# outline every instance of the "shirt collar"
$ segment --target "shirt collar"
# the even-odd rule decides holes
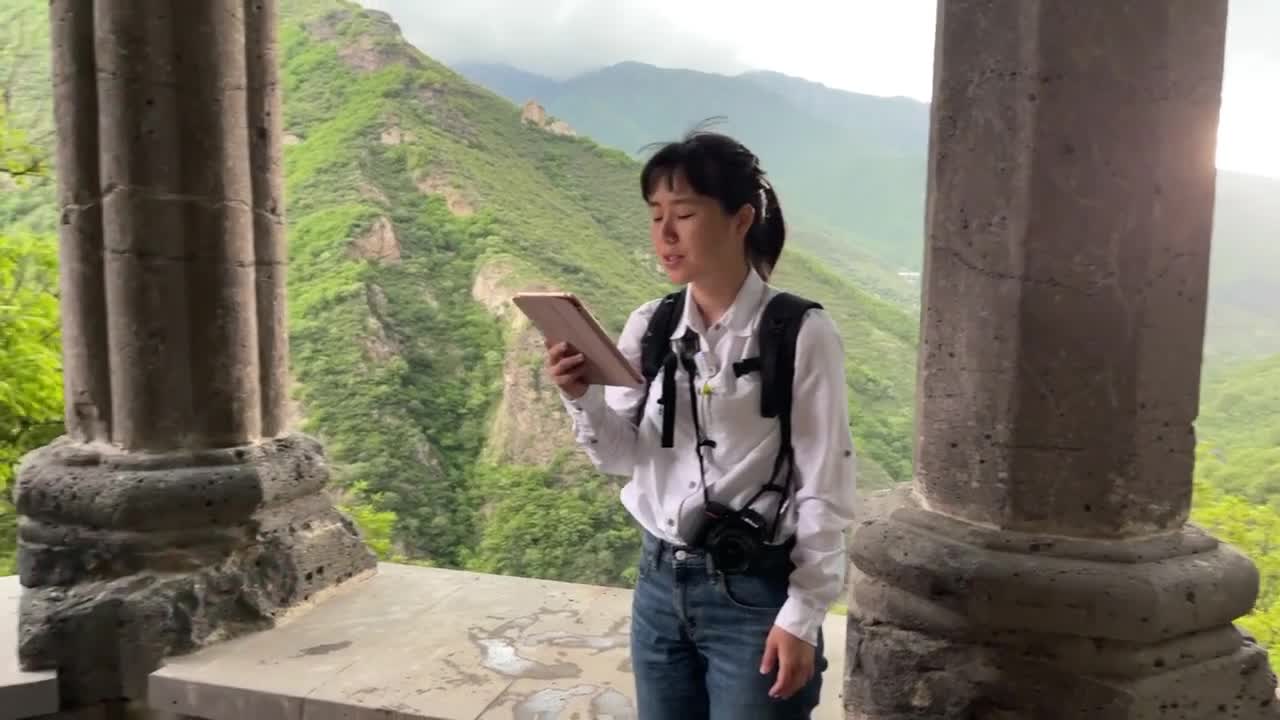
[[[720,319],[719,324],[737,335],[748,336],[754,331],[760,305],[768,286],[752,266],[749,271],[733,302]],[[706,329],[702,318],[691,296],[691,289],[686,285],[682,317],[671,335],[672,340],[684,335],[688,329],[692,329],[700,335],[705,335]]]

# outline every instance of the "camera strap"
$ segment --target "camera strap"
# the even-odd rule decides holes
[[[715,448],[716,443],[706,438],[699,420],[696,388],[694,379],[697,372],[696,364],[688,345],[697,341],[697,335],[690,329],[681,340],[680,359],[686,371],[688,378],[690,409],[693,421],[695,433],[695,448],[699,464],[701,486],[705,505],[710,506],[709,490],[706,481],[705,461],[703,455],[703,447]],[[667,418],[674,418],[674,407],[664,409],[664,431]],[[674,354],[670,357],[674,360]]]
[[[750,508],[766,492],[778,492],[780,497],[769,532],[769,542],[775,540],[783,509],[787,503],[794,467],[794,457],[791,438],[790,408],[785,408],[779,413],[780,427],[780,446],[769,481],[765,484],[744,504],[742,509]],[[690,409],[695,431],[695,447],[699,464],[701,486],[705,505],[711,505],[707,483],[703,447],[716,448],[716,442],[705,437],[699,418],[695,377],[697,369],[693,354],[689,349],[690,345],[698,341],[697,335],[690,329],[680,341],[681,350],[679,357],[688,377]],[[674,399],[674,368],[670,368],[664,380],[664,394]],[[671,407],[664,407],[664,429],[674,416],[674,402]],[[784,482],[780,487],[776,482],[784,460],[788,467]],[[672,389],[671,393],[666,392],[668,388]],[[668,360],[674,359],[674,353]]]

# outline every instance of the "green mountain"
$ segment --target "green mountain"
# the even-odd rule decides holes
[[[458,71],[518,103],[534,99],[580,132],[629,153],[638,155],[652,142],[676,138],[706,119],[723,118],[719,127],[742,140],[757,153],[776,184],[785,210],[806,233],[833,238],[824,258],[846,265],[848,249],[858,250],[893,271],[920,269],[925,185],[924,147],[928,126],[928,106],[915,101],[891,101],[828,90],[820,86],[770,73],[755,73],[735,77],[628,62],[589,72],[558,83],[513,69],[490,65],[459,65]]]
[[[385,556],[489,571],[593,582],[627,582],[635,550],[635,532],[617,500],[617,481],[598,476],[572,446],[569,423],[543,370],[541,340],[509,302],[516,290],[559,287],[579,293],[605,325],[616,333],[633,307],[670,289],[648,253],[647,216],[638,191],[639,166],[633,158],[538,119],[524,119],[520,108],[464,78],[405,43],[391,18],[342,0],[284,0],[280,51],[285,100],[285,155],[290,249],[289,306],[298,419],[302,427],[325,441],[335,469],[335,492]],[[860,447],[863,488],[882,486],[910,475],[916,320],[902,308],[855,286],[814,257],[794,249],[786,253],[776,275],[778,285],[822,301],[837,320],[847,346],[853,432]],[[48,233],[53,217],[50,183],[7,195],[0,204],[1,235],[24,223]],[[36,91],[24,98],[24,117],[48,122],[48,34],[33,41],[32,60],[20,70]],[[44,24],[48,5],[38,0],[0,0],[0,19],[27,12]]]
[[[798,228],[798,241],[862,287],[899,302],[914,303],[918,290],[903,288],[895,271],[921,269],[929,106],[909,99],[876,97],[835,90],[813,82],[770,72],[753,72],[733,77],[624,62],[560,82],[500,65],[458,65],[459,72],[518,103],[534,100],[571,126],[610,146],[635,154],[654,138],[673,138],[708,116],[725,116],[723,127],[757,150],[780,188],[785,208]],[[1218,363],[1280,352],[1280,202],[1280,181],[1222,171],[1219,176],[1206,352],[1211,362]]]
[[[1260,360],[1235,365],[1207,374],[1202,392],[1201,415],[1197,422],[1197,437],[1201,451],[1197,468],[1202,478],[1225,491],[1247,498],[1256,503],[1271,503],[1280,511],[1280,354]]]

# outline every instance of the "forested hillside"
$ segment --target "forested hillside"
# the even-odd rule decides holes
[[[390,18],[339,0],[285,0],[282,36],[290,261],[290,320],[298,425],[326,442],[335,473],[334,496],[352,513],[383,558],[587,582],[627,583],[636,537],[617,500],[617,483],[594,474],[571,445],[567,419],[542,372],[540,340],[508,302],[516,289],[572,288],[615,332],[633,307],[669,289],[649,255],[636,159],[546,122],[522,120],[521,107],[472,83],[404,43]],[[0,0],[0,79],[9,110],[0,105],[0,481],[9,483],[15,458],[61,431],[53,195],[48,164],[50,145],[47,4],[39,0]],[[1204,383],[1194,518],[1247,552],[1263,571],[1263,597],[1247,624],[1265,643],[1280,641],[1280,564],[1271,548],[1280,535],[1280,361],[1277,357],[1211,368]],[[897,304],[867,290],[866,275],[789,249],[777,274],[778,284],[822,301],[835,317],[846,340],[853,430],[861,451],[861,486],[867,489],[910,478],[916,317],[907,300]],[[1257,198],[1225,184],[1222,217],[1234,217],[1256,242],[1257,263],[1215,261],[1212,291],[1235,306],[1248,302],[1265,322],[1278,318],[1266,287],[1277,227]],[[6,495],[0,505],[0,575],[11,568],[14,516]],[[843,101],[811,87],[795,99],[826,109]],[[781,83],[799,93],[786,78],[753,76],[752,83]]]
[[[477,569],[594,582],[625,582],[636,550],[635,533],[617,500],[617,483],[590,470],[571,444],[568,421],[543,373],[540,340],[508,302],[515,290],[558,286],[578,292],[607,326],[616,332],[632,308],[670,289],[648,251],[647,216],[638,191],[638,163],[630,156],[522,119],[520,108],[464,79],[403,42],[391,19],[338,0],[285,0],[281,39],[285,104],[291,342],[299,424],[324,441],[334,463],[336,493],[387,557]],[[777,273],[778,284],[824,302],[846,336],[853,430],[860,444],[863,488],[909,478],[915,327],[914,315],[855,287],[805,254],[789,250]],[[53,213],[47,184],[9,197],[0,208],[11,229],[23,217],[47,233]],[[48,117],[47,37],[20,73],[41,91],[25,99],[26,118]],[[44,22],[45,4],[35,0],[0,0],[7,14],[20,9]]]
[[[873,289],[895,301],[911,301],[916,289],[905,290],[890,271],[919,269],[923,258],[925,165],[929,106],[906,98],[881,98],[842,91],[778,73],[756,72],[730,76],[623,62],[559,82],[494,63],[458,66],[465,75],[518,103],[534,99],[571,126],[612,147],[635,153],[654,137],[671,136],[711,115],[724,115],[724,127],[757,149],[776,179],[799,230],[799,241],[862,287]],[[1280,222],[1280,180],[1221,171],[1217,193],[1206,353],[1211,366],[1280,352]]]
[[[1239,547],[1259,565],[1262,578],[1262,592],[1256,613],[1244,624],[1269,646],[1280,642],[1280,354],[1264,360],[1243,364],[1208,375],[1204,383],[1201,418],[1197,424],[1198,441],[1194,519],[1224,539]]]
[[[734,77],[628,62],[589,72],[559,83],[501,66],[463,64],[458,71],[518,103],[534,99],[577,130],[613,147],[636,155],[656,139],[673,139],[705,119],[721,118],[721,127],[751,146],[775,180],[784,203],[812,246],[845,271],[867,271],[870,260],[891,271],[921,269],[925,178],[924,146],[927,142],[928,106],[914,101],[894,101],[837,92],[770,73]]]
[[[57,245],[50,233],[54,216],[49,185],[48,145],[51,119],[47,112],[48,84],[39,80],[47,76],[48,28],[39,3],[0,2],[0,576],[15,572],[14,537],[16,520],[8,491],[20,455],[55,438],[62,431],[62,389],[57,296]]]

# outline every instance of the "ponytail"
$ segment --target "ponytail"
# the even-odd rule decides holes
[[[777,264],[783,249],[786,232],[783,214],[777,195],[754,154],[739,142],[723,134],[699,130],[691,133],[683,140],[662,145],[643,167],[640,180],[642,195],[648,202],[660,181],[670,183],[677,173],[681,173],[695,192],[716,199],[725,213],[734,214],[746,204],[755,210],[754,220],[744,239],[746,260],[764,280],[768,280]]]
[[[748,260],[760,276],[767,281],[770,277],[779,259],[785,243],[786,228],[783,215],[776,192],[768,181],[761,178],[760,198],[755,220],[746,237],[746,252]]]

